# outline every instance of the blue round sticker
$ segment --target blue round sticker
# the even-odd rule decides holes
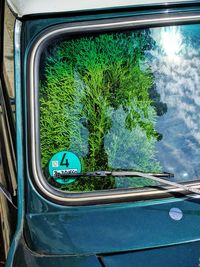
[[[58,178],[66,175],[67,175],[79,173],[81,172],[81,164],[80,160],[74,153],[66,151],[62,151],[53,155],[53,156],[49,162],[49,171],[50,175],[57,183],[64,184],[69,184],[75,181],[75,178]]]

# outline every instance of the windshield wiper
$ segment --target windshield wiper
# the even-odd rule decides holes
[[[108,177],[106,176],[117,177],[145,177],[142,175],[148,175],[158,177],[162,177],[169,178],[174,177],[174,174],[166,172],[160,173],[149,173],[134,171],[93,171],[93,172],[75,173],[64,173],[60,174],[60,173],[54,178],[58,178],[77,177],[81,177],[85,176],[90,177]]]
[[[137,171],[93,171],[95,172],[75,173],[72,174],[68,173],[59,174],[53,178],[58,179],[64,179],[68,178],[77,177],[76,178],[85,176],[88,177],[116,177],[125,178],[129,177],[135,179],[133,178],[139,177],[148,179],[161,183],[172,186],[176,188],[179,188],[186,191],[200,195],[200,190],[196,188],[167,180],[163,179],[164,178],[169,178],[174,177],[174,174],[166,172],[160,173],[148,173]]]

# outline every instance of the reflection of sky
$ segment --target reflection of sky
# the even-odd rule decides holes
[[[165,171],[175,172],[176,178],[184,180],[191,179],[193,180],[200,176],[200,66],[200,50],[198,38],[200,31],[200,26],[188,25],[189,26],[168,27],[164,30],[156,29],[152,29],[152,36],[156,42],[157,47],[150,52],[150,62],[155,78],[156,90],[160,95],[161,101],[167,104],[168,112],[163,116],[158,118],[157,129],[159,133],[163,134],[163,139],[157,143],[157,149],[159,153],[159,159],[163,166]]]

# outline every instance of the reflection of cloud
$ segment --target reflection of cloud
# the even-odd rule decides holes
[[[179,59],[178,54],[182,51],[183,47],[183,40],[182,35],[180,29],[180,27],[176,26],[172,26],[170,27],[164,27],[159,29],[159,31],[157,30],[152,30],[152,35],[154,39],[158,44],[159,42],[159,48],[163,55],[167,56],[168,58],[168,60],[178,61]]]
[[[163,134],[163,140],[158,143],[157,147],[160,154],[162,164],[167,168],[173,166],[177,173],[181,174],[181,171],[185,170],[196,175],[196,168],[199,172],[200,146],[200,67],[200,50],[196,44],[196,40],[191,37],[193,36],[188,36],[189,31],[184,31],[188,26],[178,26],[180,30],[178,34],[182,32],[188,35],[183,35],[181,39],[183,43],[181,44],[182,50],[178,52],[179,60],[177,61],[170,60],[163,49],[163,44],[158,38],[160,29],[152,29],[152,37],[156,36],[157,46],[154,50],[150,52],[150,56],[151,60],[150,64],[155,77],[156,88],[161,97],[161,101],[167,104],[168,108],[168,112],[163,117],[159,118],[157,125],[158,131]]]

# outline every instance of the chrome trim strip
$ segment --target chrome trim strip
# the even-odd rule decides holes
[[[29,74],[30,80],[28,84],[30,87],[30,112],[29,116],[30,130],[31,159],[30,157],[32,175],[34,176],[35,182],[40,191],[46,196],[52,200],[71,205],[75,205],[97,203],[116,201],[117,202],[129,199],[141,198],[141,200],[148,198],[170,197],[174,193],[186,193],[181,189],[177,189],[157,190],[153,189],[148,191],[143,190],[137,191],[139,190],[111,190],[104,192],[78,193],[64,192],[53,187],[47,182],[42,173],[40,165],[39,136],[39,122],[38,83],[38,78],[39,60],[42,48],[49,40],[63,34],[99,31],[125,29],[148,26],[159,26],[164,24],[168,24],[200,21],[200,12],[193,13],[189,15],[184,14],[174,15],[166,14],[156,17],[151,15],[143,17],[136,17],[135,19],[125,18],[121,21],[118,19],[113,19],[112,22],[108,21],[103,21],[95,23],[90,21],[85,23],[79,23],[69,24],[64,27],[60,26],[52,27],[41,36],[34,44],[31,50],[29,61],[29,67],[27,73]],[[200,186],[200,184],[194,181],[193,185],[195,189]]]
[[[16,18],[15,26],[14,41],[15,47],[14,45],[15,53],[15,75],[15,91],[16,113],[16,154],[17,176],[17,186],[18,208],[18,221],[17,228],[16,232],[22,230],[23,221],[24,217],[24,178],[23,180],[24,174],[24,162],[23,155],[24,157],[23,148],[23,137],[22,106],[22,92],[21,69],[21,36],[22,22],[17,19]]]

